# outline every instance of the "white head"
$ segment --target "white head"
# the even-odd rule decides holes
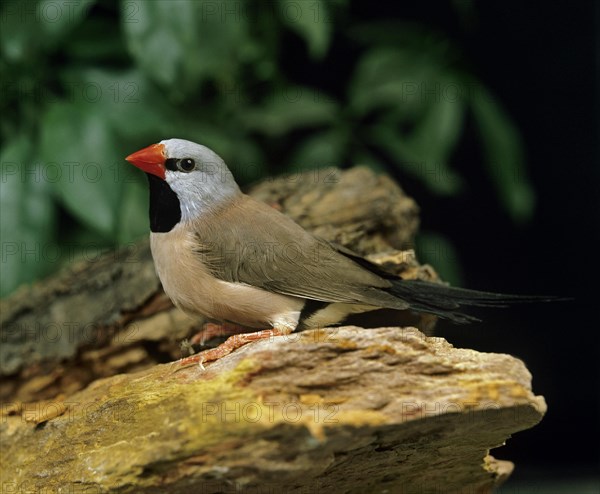
[[[240,190],[233,176],[222,159],[209,148],[193,142],[181,139],[167,139],[143,149],[127,157],[126,160],[146,172],[149,176],[151,187],[151,200],[160,200],[169,193],[158,194],[158,199],[152,197],[152,187],[161,187],[154,177],[161,179],[176,195],[180,205],[181,217],[183,221],[192,220],[240,194]],[[161,203],[154,206],[160,209]]]

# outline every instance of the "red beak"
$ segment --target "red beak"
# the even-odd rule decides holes
[[[147,173],[155,175],[165,180],[165,162],[166,158],[165,147],[163,144],[153,144],[130,155],[125,158],[126,160]]]

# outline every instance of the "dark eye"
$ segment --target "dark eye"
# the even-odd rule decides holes
[[[191,172],[195,167],[195,162],[193,159],[189,158],[184,158],[186,159],[181,159],[178,164],[178,167],[180,171],[185,172]]]

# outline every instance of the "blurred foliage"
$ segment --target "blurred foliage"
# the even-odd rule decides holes
[[[170,137],[186,138],[208,145],[224,157],[241,183],[248,183],[269,174],[317,167],[365,164],[381,170],[391,166],[422,181],[436,195],[455,195],[469,185],[451,159],[463,133],[467,113],[476,121],[486,164],[502,203],[514,220],[527,220],[533,209],[533,192],[525,176],[522,146],[513,124],[490,93],[468,70],[459,50],[447,38],[420,25],[382,19],[368,22],[352,17],[347,0],[275,1],[140,1],[6,1],[2,2],[0,34],[2,90],[0,212],[2,251],[0,295],[6,295],[22,283],[39,278],[66,261],[135,240],[148,231],[146,187],[144,176],[122,160],[124,156],[146,145]],[[334,63],[333,40],[356,52],[351,75],[326,90],[302,81],[317,80]],[[302,45],[307,66],[313,65],[311,77],[300,78],[294,62]],[[425,258],[433,243],[452,251],[444,240],[431,235],[423,237]],[[434,261],[444,274],[444,256]]]

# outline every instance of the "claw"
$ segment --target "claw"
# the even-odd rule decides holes
[[[248,331],[248,329],[238,325],[229,323],[216,324],[210,322],[204,324],[202,329],[191,338],[190,342],[192,345],[199,344],[204,347],[205,342],[217,337],[230,336]]]
[[[249,333],[237,334],[228,338],[225,342],[215,348],[209,349],[194,355],[181,359],[177,362],[180,368],[189,366],[197,363],[201,369],[205,370],[204,363],[218,360],[250,342],[282,335],[289,334],[290,329],[279,329],[275,328]]]

